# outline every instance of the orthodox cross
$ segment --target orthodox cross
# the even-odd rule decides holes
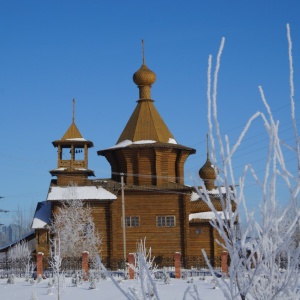
[[[145,64],[145,60],[144,49],[144,39],[142,39],[142,63]]]
[[[75,107],[76,101],[75,103],[75,99],[74,97],[72,103],[73,101],[73,106],[72,119],[73,124],[75,121]]]

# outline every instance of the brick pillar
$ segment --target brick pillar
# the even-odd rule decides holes
[[[175,277],[176,279],[180,279],[181,277],[181,262],[180,264],[181,253],[179,252],[175,252],[174,258],[175,262]]]
[[[129,253],[128,256],[128,263],[129,265],[133,265],[135,264],[134,253]],[[133,269],[129,267],[128,269],[129,275],[129,279],[134,279],[134,271]]]
[[[41,276],[43,276],[43,259],[44,253],[42,252],[38,252],[36,255],[36,273],[37,271],[36,275],[38,278],[39,274]]]
[[[221,254],[221,267],[222,273],[229,275],[228,274],[228,253],[227,251],[223,251]]]
[[[84,272],[84,280],[88,280],[88,268],[89,256],[89,252],[87,251],[83,251],[82,254],[82,269]]]

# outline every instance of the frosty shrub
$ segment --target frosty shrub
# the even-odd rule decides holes
[[[7,280],[7,284],[14,284],[15,282],[15,275],[13,274],[11,274]]]
[[[59,237],[52,240],[51,241],[51,258],[49,263],[51,268],[53,272],[53,284],[56,290],[56,296],[57,300],[61,300],[62,299],[67,287],[65,276],[64,272],[61,271],[61,263],[62,261],[60,249],[60,245],[61,245]]]
[[[91,281],[89,288],[90,289],[96,289],[96,281],[94,277]]]
[[[30,206],[29,210],[24,208],[19,206],[21,205],[17,205],[16,209],[13,211],[12,216],[12,223],[16,225],[15,238],[17,240],[23,238],[25,234],[29,233],[32,229],[31,230],[31,225],[34,214],[35,208],[33,204],[33,202]]]
[[[8,253],[8,257],[10,260],[25,259],[27,260],[30,259],[30,254],[31,254],[29,249],[28,242],[24,241],[21,241],[9,249]]]
[[[131,300],[160,300],[158,293],[155,283],[153,279],[153,271],[154,273],[153,262],[154,258],[152,258],[151,254],[151,250],[147,251],[145,244],[145,239],[138,242],[137,247],[137,251],[135,254],[135,264],[130,266],[130,268],[133,268],[135,272],[135,286],[132,288],[129,287],[128,290],[124,290],[120,285],[114,278],[106,269],[103,265],[98,255],[96,259],[98,266],[102,269],[106,276],[110,278],[114,284],[116,286],[126,299]]]
[[[151,250],[151,246],[148,250],[146,247],[146,237],[144,240],[140,240],[137,244],[137,251],[134,255],[135,260],[133,265],[128,264],[128,267],[134,270],[135,279],[136,283],[134,288],[130,288],[129,291],[135,298],[133,299],[157,299],[158,295],[155,283],[153,279],[154,278],[154,274],[156,270],[156,266],[154,262],[155,257],[152,257]]]
[[[223,37],[218,54],[212,82],[211,81],[212,57],[209,55],[208,68],[208,88],[207,92],[208,104],[208,120],[212,162],[215,168],[219,187],[224,186],[226,190],[225,196],[220,192],[220,199],[224,214],[224,220],[219,216],[212,203],[205,188],[197,191],[200,196],[215,214],[215,218],[211,222],[212,226],[218,231],[222,239],[219,243],[229,254],[230,258],[229,273],[229,280],[215,277],[215,282],[222,290],[226,299],[300,299],[299,290],[297,286],[299,282],[299,211],[298,204],[300,185],[300,141],[297,129],[295,110],[292,53],[292,45],[289,25],[287,25],[288,49],[290,68],[290,87],[291,121],[293,125],[294,135],[293,144],[287,145],[282,142],[278,132],[280,122],[275,120],[264,94],[263,88],[259,85],[259,91],[263,103],[266,109],[266,113],[258,112],[251,117],[235,143],[231,147],[228,136],[221,137],[217,113],[217,85],[220,60],[225,41]],[[250,164],[245,165],[243,173],[239,175],[235,174],[232,165],[234,155],[254,121],[259,118],[262,120],[269,140],[269,144],[266,157],[264,177],[260,179],[255,170]],[[254,178],[262,196],[259,218],[247,209],[244,189],[247,176]],[[277,199],[278,182],[285,184],[289,193],[288,202],[284,208],[279,205]],[[283,147],[295,155],[297,167],[296,174],[287,168]],[[204,251],[208,266],[213,270]],[[236,205],[236,210],[232,206],[232,200]],[[217,153],[222,157],[217,161]],[[238,181],[234,180],[238,177]]]
[[[31,296],[30,300],[38,300],[38,298],[36,294],[36,292],[34,289],[31,294]]]
[[[199,295],[198,290],[196,285],[191,285],[193,286],[190,286],[186,289],[184,293],[183,300],[185,300],[189,298],[192,299],[197,300],[201,300],[201,299]]]
[[[31,261],[31,252],[29,248],[28,242],[24,241],[22,241],[16,244],[8,250],[8,257],[12,262],[12,269],[15,271],[21,272],[25,274],[26,279],[28,279],[33,270],[34,266]]]
[[[54,218],[51,227],[53,233],[55,237],[59,236],[60,244],[60,252],[61,258],[68,257],[81,257],[83,251],[88,251],[91,259],[95,258],[95,256],[99,251],[99,247],[101,243],[101,238],[98,232],[96,231],[92,215],[90,206],[84,204],[82,200],[78,200],[76,196],[76,186],[69,186],[66,197],[68,200],[61,201],[61,205],[54,214]]]

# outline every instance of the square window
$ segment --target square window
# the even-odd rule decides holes
[[[140,226],[140,220],[139,216],[127,216],[129,217],[125,217],[125,226],[128,227],[136,227]]]
[[[157,226],[160,227],[174,227],[175,225],[175,216],[157,216]]]

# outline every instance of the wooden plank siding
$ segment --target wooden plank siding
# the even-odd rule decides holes
[[[125,183],[128,185],[154,185],[158,186],[170,182],[176,182],[183,185],[184,179],[184,163],[190,154],[189,150],[169,146],[154,147],[151,143],[144,145],[137,145],[120,148],[115,148],[108,150],[98,151],[98,154],[104,155],[112,167],[112,179],[116,181],[120,181],[119,175],[116,174],[124,173],[125,177]]]
[[[36,231],[35,229],[36,241],[36,253],[40,252],[44,253],[45,256],[48,257],[50,256],[50,247],[49,238],[49,234],[48,230],[44,229],[37,229]]]
[[[192,256],[203,256],[202,251],[203,248],[205,250],[208,257],[213,258],[214,256],[214,247],[212,239],[212,226],[208,223],[210,222],[202,222],[200,223],[196,223],[190,224],[190,238],[193,242],[190,244],[189,255]]]
[[[110,248],[111,238],[111,218],[110,214],[111,206],[111,201],[104,201],[100,203],[101,202],[92,201],[94,202],[89,202],[90,207],[91,205],[92,211],[92,215],[94,222],[96,230],[100,233],[102,242],[99,248],[99,252],[101,256],[105,257],[109,257],[111,254]]]
[[[189,199],[181,194],[171,194],[159,192],[135,191],[125,191],[125,214],[127,217],[132,216],[139,216],[140,226],[136,227],[126,227],[126,247],[127,253],[136,252],[136,242],[146,237],[146,243],[147,247],[151,247],[153,256],[165,256],[172,257],[175,252],[179,252],[184,253],[184,231],[184,216],[187,215],[183,212],[185,208],[184,202]],[[111,252],[112,257],[121,259],[123,255],[122,215],[121,196],[119,195],[117,200],[111,205],[112,229]],[[175,216],[175,227],[158,227],[156,224],[156,216],[170,216]]]
[[[214,259],[219,257],[224,249],[216,243],[216,239],[221,240],[217,231],[209,224],[209,220],[197,220],[189,221],[189,215],[192,204],[190,201],[190,194],[185,190],[149,190],[150,187],[139,188],[134,190],[125,188],[125,215],[128,217],[139,217],[139,226],[135,227],[126,227],[126,257],[129,253],[136,252],[137,246],[137,242],[146,238],[146,246],[152,249],[152,255],[156,257],[161,257],[172,258],[175,252],[180,252],[183,257],[203,257],[201,249],[205,250],[209,258]],[[121,190],[119,190],[116,201],[87,201],[92,209],[92,214],[96,229],[101,234],[102,242],[99,248],[99,252],[103,260],[108,268],[117,269],[116,261],[121,261],[123,258],[123,239]],[[45,253],[45,257],[49,257],[49,253],[50,245],[48,239],[47,230],[37,230],[36,251]],[[157,227],[157,216],[175,216],[175,227]],[[52,211],[55,212],[60,204],[59,202],[52,202]],[[191,267],[187,265],[184,267]]]

